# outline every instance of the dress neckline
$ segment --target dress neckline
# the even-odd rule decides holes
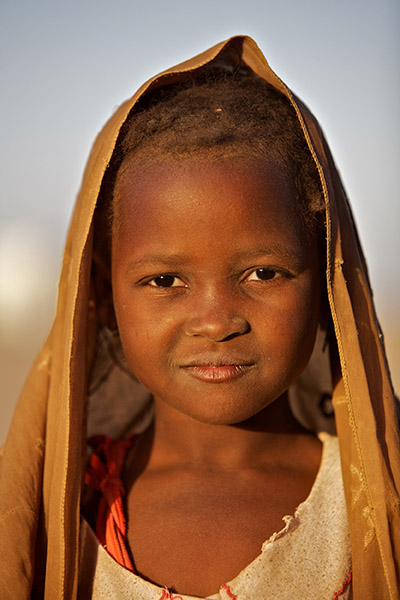
[[[327,433],[323,432],[317,435],[323,445],[320,464],[314,482],[306,499],[299,504],[292,515],[284,515],[282,519],[285,525],[278,531],[273,533],[262,545],[260,553],[249,563],[231,580],[221,586],[220,591],[206,598],[205,600],[220,600],[221,592],[225,592],[224,597],[230,598],[228,591],[238,580],[246,577],[246,572],[254,567],[271,545],[294,529],[298,528],[302,521],[302,517],[305,511],[311,511],[315,500],[324,484],[329,466],[329,455],[336,450],[337,438]],[[96,537],[99,552],[104,554],[105,559],[116,563],[127,570],[132,578],[136,578],[154,594],[154,599],[189,600],[199,600],[199,597],[181,594],[170,594],[166,589],[144,579],[134,572],[132,565],[125,563],[111,551],[113,544],[108,543],[103,538],[103,541],[95,534],[83,517],[84,527],[89,528],[92,536]],[[108,454],[112,456],[119,453],[121,445],[125,444],[125,453],[132,443],[132,435],[128,444],[126,440],[113,440],[104,436],[97,436],[97,440],[100,444],[101,448],[104,449],[104,445],[108,446]],[[130,553],[126,539],[122,554]],[[115,511],[109,511],[111,522],[115,516]],[[111,529],[120,528],[120,524],[113,523]],[[123,513],[123,527],[126,527],[126,519]],[[121,480],[115,481],[118,487],[123,484]],[[123,466],[121,462],[119,470],[120,475]],[[104,525],[100,526],[100,531],[104,531]],[[117,543],[121,545],[121,536]],[[114,467],[114,475],[117,473]]]

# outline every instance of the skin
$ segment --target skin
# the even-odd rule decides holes
[[[320,463],[320,442],[297,425],[288,408],[287,389],[305,369],[313,348],[320,310],[320,274],[317,243],[306,234],[294,203],[295,191],[285,172],[271,162],[241,156],[215,161],[189,157],[179,162],[168,159],[136,167],[132,161],[118,177],[115,192],[117,219],[112,238],[112,282],[114,307],[125,355],[136,377],[154,394],[156,413],[154,426],[138,438],[127,462],[124,476],[127,491],[128,539],[136,569],[143,577],[177,592],[197,596],[213,594],[259,554],[263,541],[282,527],[282,516],[292,513],[308,495]]]

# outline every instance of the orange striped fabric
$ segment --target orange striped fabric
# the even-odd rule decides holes
[[[103,494],[99,504],[96,523],[96,534],[99,541],[113,558],[121,565],[134,572],[134,569],[127,546],[125,513],[123,505],[123,497],[126,491],[120,476],[126,454],[132,443],[133,436],[123,440],[115,440],[109,437],[100,435],[88,440],[94,451],[89,460],[85,475],[85,483]]]

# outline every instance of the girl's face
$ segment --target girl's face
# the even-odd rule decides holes
[[[117,223],[114,227],[112,245],[112,282],[115,311],[125,355],[134,374],[156,397],[182,413],[206,423],[233,424],[246,420],[283,395],[305,368],[313,348],[320,309],[320,272],[316,240],[310,240],[295,209],[293,185],[280,168],[263,160],[236,157],[217,161],[187,157],[180,162],[167,159],[163,162],[137,167],[132,161],[118,179],[115,194]]]

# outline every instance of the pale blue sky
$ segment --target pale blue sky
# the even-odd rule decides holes
[[[396,0],[295,0],[238,2],[234,0],[191,2],[187,0],[141,2],[125,0],[73,0],[67,3],[53,0],[0,0],[0,47],[2,67],[1,120],[1,218],[34,215],[61,222],[59,227],[65,227],[80,180],[81,173],[94,136],[116,105],[133,92],[148,76],[196,53],[233,34],[246,33],[254,37],[274,69],[312,108],[324,127],[348,189],[375,270],[392,271],[387,256],[399,251],[397,225],[400,215],[398,198],[399,168],[399,25],[400,3]],[[399,260],[392,265],[400,273]]]
[[[125,0],[73,0],[66,2],[51,0],[0,0],[1,93],[0,98],[1,137],[0,142],[0,217],[2,225],[18,218],[36,221],[41,228],[44,223],[57,240],[55,255],[59,257],[66,228],[85,162],[95,135],[116,106],[152,74],[193,55],[233,34],[245,33],[254,37],[274,69],[315,112],[327,135],[354,209],[379,300],[386,292],[391,298],[400,291],[399,179],[400,133],[399,27],[400,3],[396,0],[316,0],[244,1],[229,0],[193,2],[186,0],[141,2]]]
[[[200,2],[180,0],[140,2],[127,0],[0,0],[0,55],[1,71],[0,122],[0,370],[3,401],[0,405],[0,443],[4,438],[13,406],[27,370],[49,326],[54,309],[59,266],[66,229],[83,170],[94,137],[116,107],[150,76],[232,35],[248,34],[255,38],[273,68],[313,110],[323,126],[352,203],[370,269],[379,315],[384,329],[396,388],[400,389],[400,320],[399,316],[400,270],[399,196],[400,118],[400,0],[204,0]]]

